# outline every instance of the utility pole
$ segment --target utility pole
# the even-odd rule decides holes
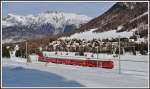
[[[27,65],[29,61],[30,62],[31,62],[30,58],[28,56],[28,43],[26,41],[26,53]]]
[[[98,46],[96,47],[97,49],[97,60],[98,58],[98,53],[99,49],[98,51]]]
[[[140,44],[139,41],[140,36],[139,33],[139,28],[137,31],[137,39],[138,45],[137,49],[140,54],[140,50],[139,47],[140,49],[139,44]]]
[[[21,56],[23,59],[23,51],[22,53],[23,49],[21,49]]]
[[[119,70],[119,74],[121,74],[121,69],[120,56],[120,34],[119,37],[119,58],[118,62]]]
[[[97,48],[97,68],[98,66],[98,53],[99,49],[98,51],[98,45]]]
[[[26,59],[27,57],[27,50],[28,52],[27,41],[26,43]]]

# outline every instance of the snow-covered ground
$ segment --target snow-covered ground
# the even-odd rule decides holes
[[[37,62],[35,59],[32,63],[26,64],[26,59],[19,58],[13,57],[11,59],[5,58],[2,59],[3,68],[2,73],[3,87],[20,87],[24,86],[25,87],[148,87],[148,67],[149,63],[148,60],[148,56],[139,55],[135,56],[127,54],[121,56],[121,74],[118,73],[118,60],[116,59],[112,59],[115,63],[115,67],[114,69],[110,69],[94,68],[77,66],[60,64],[49,63],[47,64],[43,62]],[[36,59],[35,55],[34,58]]]

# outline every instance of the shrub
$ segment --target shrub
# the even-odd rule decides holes
[[[6,47],[2,47],[2,57],[5,57],[10,58],[9,48],[8,50]]]

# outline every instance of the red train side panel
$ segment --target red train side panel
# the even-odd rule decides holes
[[[105,60],[107,61],[93,60],[88,60],[90,59],[86,60],[72,59],[67,59],[55,58],[51,58],[47,57],[39,56],[39,60],[38,58],[39,61],[48,62],[56,63],[60,64],[73,65],[83,66],[92,67],[97,67],[111,69],[114,67],[113,61],[109,61]]]

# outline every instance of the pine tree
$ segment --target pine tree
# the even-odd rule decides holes
[[[8,50],[6,47],[2,47],[2,57],[5,57],[10,58],[9,48]]]
[[[15,55],[17,56],[15,57],[25,57],[25,49],[20,49],[18,50],[17,50]]]

